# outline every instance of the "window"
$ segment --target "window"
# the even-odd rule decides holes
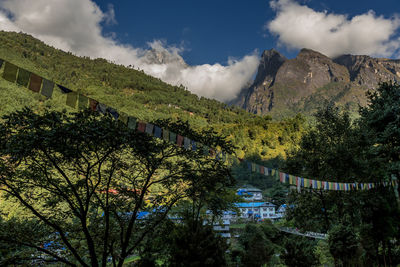
[[[253,210],[257,212],[260,210],[257,208],[255,209]]]
[[[263,208],[263,211],[267,211],[268,209],[267,208]]]
[[[269,208],[270,211],[273,211],[275,209],[273,208]]]
[[[268,217],[268,215],[269,214],[265,213],[264,212],[263,217]]]

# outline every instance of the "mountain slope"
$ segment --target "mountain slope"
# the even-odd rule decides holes
[[[365,93],[369,89],[375,88],[380,81],[396,80],[400,78],[400,61],[362,56],[345,55],[332,59],[318,52],[308,49],[302,49],[295,59],[287,59],[273,49],[264,52],[261,58],[258,74],[252,85],[248,88],[242,91],[241,95],[232,103],[245,109],[253,114],[269,114],[275,117],[281,117],[301,112],[309,115],[315,111],[318,106],[326,101],[333,101],[352,112],[356,112],[359,105],[366,105],[366,99]]]
[[[148,122],[160,119],[182,120],[187,121],[194,129],[199,130],[213,128],[219,133],[224,135],[238,147],[237,152],[238,157],[252,156],[263,159],[268,159],[284,155],[284,151],[297,143],[303,128],[303,121],[301,116],[283,121],[272,121],[270,117],[262,117],[248,113],[242,109],[228,106],[217,101],[196,96],[183,88],[169,85],[140,71],[111,63],[103,59],[92,59],[85,57],[78,57],[46,45],[42,42],[26,34],[7,32],[0,32],[0,57],[17,65],[86,95],[127,114]],[[54,97],[48,100],[43,97],[15,84],[10,83],[0,78],[0,115],[4,115],[27,106],[40,111],[47,107],[52,109],[74,111],[65,104],[65,96],[55,90]],[[2,76],[3,67],[0,72]]]

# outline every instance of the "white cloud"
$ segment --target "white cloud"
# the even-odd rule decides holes
[[[147,73],[175,85],[183,84],[198,95],[215,98],[222,101],[227,101],[235,98],[242,88],[251,78],[257,69],[258,57],[254,54],[237,61],[230,60],[227,67],[217,64],[212,65],[186,66],[180,54],[184,51],[181,47],[167,46],[164,42],[156,41],[148,43],[149,47],[158,52],[152,54],[141,48],[135,48],[130,45],[118,43],[115,39],[115,34],[103,34],[102,23],[111,24],[117,23],[113,6],[109,4],[107,13],[102,12],[98,6],[90,0],[0,0],[0,29],[8,31],[22,31],[32,35],[48,44],[63,50],[72,52],[81,56],[88,56],[94,58],[101,57],[123,65],[133,65],[142,69]],[[168,60],[155,64],[153,60],[162,53]]]
[[[396,16],[389,18],[378,16],[372,11],[359,15],[350,18],[346,15],[336,14],[326,12],[318,12],[304,5],[301,5],[293,0],[275,0],[270,2],[270,7],[276,11],[276,17],[265,25],[265,28],[278,37],[278,43],[291,49],[308,48],[316,50],[332,57],[344,54],[365,54],[375,56],[385,56],[383,57],[397,56],[400,46],[400,39],[396,32],[400,27],[400,19]]]

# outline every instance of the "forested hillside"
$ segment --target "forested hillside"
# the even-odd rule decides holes
[[[29,35],[10,32],[0,32],[0,58],[15,64],[48,79],[77,91],[139,119],[150,122],[160,119],[167,119],[188,121],[191,127],[197,130],[212,128],[218,133],[226,136],[237,148],[237,157],[251,157],[265,160],[284,155],[285,150],[297,144],[305,124],[303,117],[299,115],[282,121],[274,121],[268,116],[263,117],[250,114],[237,107],[230,107],[217,101],[196,96],[183,87],[172,86],[131,67],[114,64],[103,59],[91,59],[87,57],[79,57],[51,47]],[[47,99],[24,88],[0,78],[0,116],[28,106],[36,110],[42,110],[46,107],[58,110],[66,109],[73,112],[65,103],[65,96],[56,91],[52,99]]]

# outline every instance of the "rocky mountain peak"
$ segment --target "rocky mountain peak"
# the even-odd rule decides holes
[[[287,59],[287,58],[274,49],[269,49],[271,50],[265,50],[262,55],[258,69],[257,75],[254,82],[254,85],[259,85],[266,82],[270,84],[270,83],[274,82],[272,78],[276,75],[276,73],[279,68]]]
[[[306,58],[310,59],[313,58],[326,59],[330,60],[330,58],[321,53],[307,48],[302,48],[304,49],[301,49],[296,58],[302,59]]]
[[[294,59],[288,59],[273,48],[262,53],[257,75],[252,85],[246,89],[244,89],[237,100],[231,102],[244,108],[250,112],[258,114],[292,114],[298,112],[312,113],[318,105],[327,100],[344,105],[347,109],[357,111],[359,105],[366,105],[366,90],[376,88],[379,82],[394,80],[400,80],[400,60],[384,59],[361,55],[345,55],[332,59],[321,53],[304,47]]]
[[[171,53],[165,49],[151,49],[147,51],[146,52],[143,59],[145,63],[150,64],[166,64],[175,63],[181,65],[185,67],[189,67],[188,66],[184,60],[180,55]]]

